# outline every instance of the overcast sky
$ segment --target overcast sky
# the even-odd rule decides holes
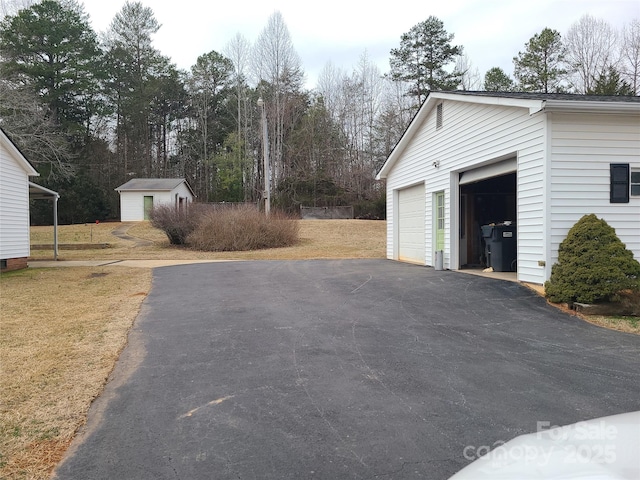
[[[569,27],[586,13],[608,21],[614,28],[620,28],[632,18],[640,18],[640,0],[460,0],[392,2],[380,2],[376,7],[372,1],[326,0],[307,2],[296,0],[240,0],[205,2],[198,0],[142,0],[143,4],[151,8],[162,27],[154,37],[154,46],[182,69],[189,69],[199,55],[215,50],[222,53],[227,43],[239,33],[253,44],[274,11],[280,11],[287,25],[295,48],[301,59],[307,78],[307,87],[313,88],[319,71],[329,62],[350,72],[365,51],[384,73],[388,71],[389,51],[399,46],[401,35],[409,31],[411,27],[433,15],[443,21],[446,30],[455,35],[454,44],[462,46],[481,76],[491,67],[500,66],[511,76],[513,72],[512,59],[531,37],[546,27],[557,30],[564,35]],[[106,30],[114,16],[124,6],[125,0],[84,0],[85,10],[90,16],[94,28],[98,33]]]

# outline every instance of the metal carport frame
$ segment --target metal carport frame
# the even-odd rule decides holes
[[[28,182],[29,188],[29,200],[48,200],[53,201],[53,210],[54,232],[54,260],[57,260],[58,254],[58,215],[57,206],[60,195],[56,192],[30,181]]]

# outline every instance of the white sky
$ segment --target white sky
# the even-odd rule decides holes
[[[277,10],[282,14],[291,36],[294,47],[301,58],[309,89],[315,86],[317,76],[328,61],[350,72],[365,51],[384,73],[389,70],[389,51],[399,46],[401,35],[432,14],[442,20],[446,31],[455,35],[453,44],[461,45],[482,77],[489,68],[499,66],[512,76],[512,59],[531,37],[546,27],[557,30],[564,35],[569,27],[586,13],[605,20],[618,30],[632,18],[640,18],[640,0],[460,0],[392,2],[380,2],[375,8],[372,1],[326,0],[307,2],[299,0],[240,0],[204,2],[200,0],[141,0],[144,5],[150,7],[162,27],[154,37],[154,46],[182,69],[189,69],[199,56],[212,50],[222,53],[228,42],[239,33],[253,43],[265,26],[271,14]],[[124,6],[125,0],[82,0],[97,33],[106,30],[114,16]]]

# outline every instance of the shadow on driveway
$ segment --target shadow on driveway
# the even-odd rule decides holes
[[[221,263],[158,268],[154,272],[153,286],[105,392],[92,406],[88,423],[57,472],[58,478],[215,479],[446,479],[471,461],[478,449],[536,430],[538,421],[558,425],[640,409],[640,337],[602,329],[560,312],[522,285],[383,260],[275,261]]]

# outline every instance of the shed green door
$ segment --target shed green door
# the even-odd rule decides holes
[[[153,196],[144,196],[144,220],[149,220],[150,211],[152,210],[153,206]]]

